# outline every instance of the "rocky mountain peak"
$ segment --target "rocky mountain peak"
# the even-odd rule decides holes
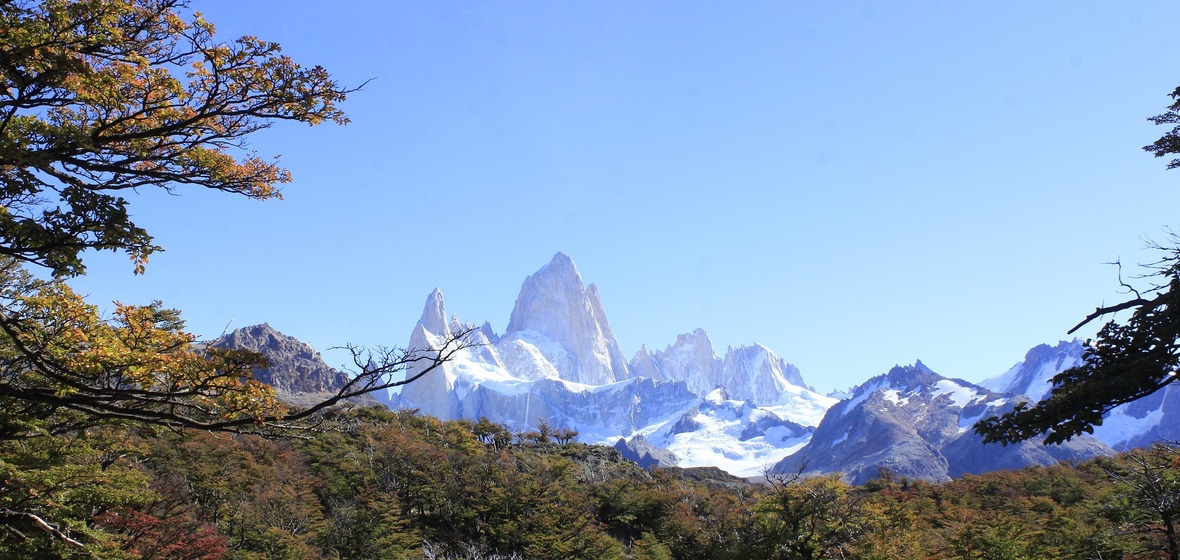
[[[347,381],[345,374],[328,366],[317,351],[308,344],[286,335],[264,323],[237,329],[211,343],[213,347],[243,349],[261,353],[268,361],[267,367],[255,371],[255,378],[274,387],[282,395],[335,391]]]
[[[427,297],[419,324],[423,326],[427,332],[440,335],[446,335],[449,331],[447,317],[443,295],[440,289],[435,288],[431,294]]]
[[[925,386],[931,385],[944,378],[928,368],[920,360],[916,360],[913,366],[895,366],[884,376],[889,386],[901,390],[910,390]]]
[[[801,388],[807,388],[798,369],[784,360],[765,346],[756,343],[752,345],[730,348],[722,361],[718,384],[728,388],[733,398],[752,401],[761,404],[773,404],[789,396],[789,384]]]
[[[1051,377],[1065,370],[1082,364],[1085,346],[1077,339],[1070,341],[1062,341],[1055,345],[1041,344],[1029,350],[1023,359],[1002,375],[982,381],[981,385],[998,392],[1024,395],[1035,401],[1042,399],[1052,387]]]
[[[1011,409],[1009,400],[972,383],[940,376],[919,361],[911,366],[897,366],[857,387],[852,396],[831,409],[816,428],[812,438],[799,452],[776,465],[777,472],[786,472],[803,463],[816,472],[841,472],[851,482],[862,483],[872,478],[882,466],[901,476],[930,480],[947,480],[964,474],[1031,465],[1050,465],[1062,460],[1079,460],[1108,453],[1110,449],[1093,438],[1080,437],[1062,446],[1046,446],[1036,440],[1005,447],[983,444],[982,438],[970,429],[981,418]]]
[[[629,370],[605,315],[597,288],[593,284],[586,288],[573,260],[559,251],[548,264],[526,279],[523,284],[510,318],[505,338],[514,337],[534,345],[552,362],[563,379],[580,383],[597,384],[609,383],[630,377]]]

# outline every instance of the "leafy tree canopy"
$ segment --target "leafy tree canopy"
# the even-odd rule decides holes
[[[1170,95],[1174,101],[1165,113],[1151,117],[1147,120],[1157,125],[1174,125],[1173,128],[1152,144],[1142,148],[1157,157],[1180,154],[1180,87],[1177,87]],[[1180,158],[1175,158],[1168,163],[1167,168],[1172,169],[1180,167]]]
[[[83,546],[88,557],[107,557],[103,551],[115,545],[177,557],[182,548],[193,558],[221,557],[225,542],[190,517],[114,511],[119,506],[147,507],[152,497],[135,493],[137,470],[116,466],[124,454],[113,451],[131,430],[165,427],[271,435],[315,426],[324,419],[319,412],[345,399],[412,381],[439,366],[464,346],[462,331],[436,349],[352,349],[356,371],[334,395],[308,408],[293,411],[278,400],[273,389],[252,376],[266,361],[256,353],[207,347],[185,330],[178,312],[157,303],[141,306],[119,304],[108,318],[72,291],[64,280],[85,273],[83,257],[89,249],[127,253],[139,274],[156,247],[149,233],[132,221],[123,192],[159,187],[169,191],[191,185],[258,199],[279,198],[278,186],[291,180],[287,170],[245,148],[248,136],[279,121],[347,123],[338,105],[349,94],[320,67],[304,68],[282,54],[278,45],[247,36],[227,43],[214,37],[214,27],[188,8],[186,0],[0,0],[0,497],[0,557],[71,557]],[[51,279],[31,275],[24,267],[41,267]],[[402,381],[397,373],[413,366],[413,375]],[[109,434],[109,440],[95,441],[97,433]]]
[[[156,247],[150,235],[131,220],[127,201],[117,193],[131,189],[193,185],[265,200],[280,196],[276,185],[290,181],[290,174],[275,163],[244,149],[246,136],[282,119],[317,124],[324,121],[348,122],[338,105],[350,91],[338,85],[322,67],[303,68],[281,53],[279,45],[248,36],[227,43],[214,39],[214,27],[197,14],[184,18],[185,0],[17,0],[0,2],[0,254],[46,267],[58,276],[74,276],[85,271],[79,254],[86,249],[123,251],[131,257],[138,273]]]
[[[304,68],[281,53],[279,45],[248,36],[228,42],[215,38],[214,27],[180,0],[0,0],[0,369],[0,438],[24,437],[115,420],[129,420],[168,426],[237,431],[287,427],[340,400],[402,383],[389,381],[390,375],[415,363],[419,375],[442,363],[458,346],[460,334],[441,350],[353,349],[358,373],[331,398],[307,410],[291,412],[276,400],[272,389],[252,379],[252,370],[265,364],[258,354],[197,347],[175,312],[160,305],[134,306],[117,304],[113,317],[103,318],[60,280],[85,273],[82,257],[87,250],[110,250],[128,253],[139,273],[155,247],[149,234],[131,220],[123,191],[156,187],[170,191],[188,184],[263,200],[279,196],[278,185],[291,180],[288,171],[244,148],[248,136],[279,121],[347,123],[338,105],[352,90],[339,86],[322,67]],[[24,272],[21,265],[42,266],[57,280],[38,280]]]
[[[1124,322],[1109,320],[1085,350],[1083,364],[1062,372],[1053,378],[1053,388],[1046,398],[1036,404],[1020,403],[1008,413],[981,421],[973,428],[988,442],[1013,443],[1044,435],[1046,444],[1061,443],[1083,433],[1092,433],[1094,427],[1102,424],[1103,416],[1117,406],[1150,395],[1175,381],[1180,362],[1180,236],[1171,233],[1168,243],[1153,246],[1164,254],[1158,261],[1149,265],[1155,283],[1141,291],[1123,282],[1123,287],[1134,297],[1116,305],[1100,307],[1072,329],[1069,334],[1097,319],[1120,311],[1131,310],[1133,314]],[[1175,101],[1165,113],[1149,118],[1152,123],[1178,125],[1158,140],[1143,148],[1157,157],[1180,154],[1180,87],[1170,94]],[[1180,167],[1180,159],[1172,159],[1167,169]]]

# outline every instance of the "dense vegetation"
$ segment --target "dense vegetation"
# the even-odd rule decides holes
[[[643,471],[610,449],[560,441],[546,433],[512,434],[490,422],[451,422],[374,407],[339,412],[333,420],[340,429],[301,439],[270,440],[253,435],[104,427],[61,438],[37,438],[0,442],[0,512],[33,510],[61,524],[61,539],[41,532],[20,533],[12,529],[0,533],[0,558],[288,559],[469,558],[592,559],[863,558],[867,559],[1176,558],[1173,517],[1180,508],[1180,448],[1166,445],[1078,465],[999,472],[938,484],[899,479],[886,473],[862,487],[852,487],[835,476],[816,478],[777,477],[762,485],[748,484],[711,469]]]

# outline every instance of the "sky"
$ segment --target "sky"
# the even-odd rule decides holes
[[[131,195],[129,210],[163,248],[139,277],[122,254],[92,254],[88,274],[70,283],[100,307],[157,300],[183,311],[190,330],[207,339],[262,321],[323,351],[331,366],[345,365],[344,344],[404,346],[432,289],[442,289],[449,314],[503,332],[523,280],[561,251],[574,259],[586,283],[595,283],[623,353],[666,348],[679,334],[703,327],[721,355],[727,347],[761,343],[799,367],[805,380],[821,392],[843,389],[917,358],[940,374],[975,381],[1002,374],[1036,344],[1054,343],[1096,306],[1121,301],[1115,259],[1129,265],[1156,259],[1145,241],[1163,240],[1180,201],[1180,174],[1140,149],[1165,132],[1145,119],[1164,111],[1180,78],[1179,39],[1170,2],[741,2],[365,2],[192,0],[225,41],[247,34],[278,43],[299,64],[324,66],[345,86],[362,86],[342,105],[352,122],[346,126],[281,123],[250,138],[250,149],[279,159],[294,175],[281,201],[252,201],[229,194],[182,189]]]

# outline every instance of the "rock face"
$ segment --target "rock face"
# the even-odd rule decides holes
[[[790,397],[791,388],[808,388],[804,382],[798,369],[764,346],[756,344],[728,350],[721,364],[719,386],[725,387],[731,398],[750,401],[762,405],[771,405],[780,404]]]
[[[457,376],[455,370],[456,364],[452,362],[444,365],[427,375],[422,375],[424,366],[418,363],[412,363],[405,372],[406,379],[422,376],[406,386],[400,394],[398,401],[403,408],[418,408],[421,413],[445,419],[457,417],[457,402],[452,393],[454,389]],[[436,288],[427,298],[422,315],[412,331],[407,348],[417,349],[440,348],[452,333],[451,325],[447,322],[445,305],[442,292]]]
[[[631,366],[635,374],[653,378],[684,381],[692,392],[703,396],[720,386],[721,359],[714,352],[711,341],[704,330],[698,328],[692,332],[678,335],[676,341],[661,352],[649,352],[645,346],[632,359]]]
[[[598,441],[608,436],[628,435],[638,428],[661,418],[671,410],[679,410],[696,399],[683,382],[663,382],[645,378],[627,378],[616,382],[592,385],[568,379],[570,368],[563,373],[550,356],[567,357],[571,356],[539,331],[531,330],[528,337],[519,336],[522,331],[498,337],[490,333],[490,327],[475,329],[454,317],[445,322],[446,310],[441,292],[436,290],[427,299],[423,314],[410,336],[409,348],[438,348],[452,333],[470,331],[468,341],[476,344],[456,354],[454,359],[403,388],[398,401],[401,407],[418,409],[423,413],[446,419],[477,419],[485,417],[519,431],[531,430],[542,418],[552,426],[576,429],[583,434],[583,440]],[[409,378],[421,372],[413,365],[406,373]],[[610,333],[608,326],[598,333]]]
[[[662,379],[684,381],[695,394],[705,395],[718,388],[723,388],[730,399],[747,400],[762,405],[776,405],[790,399],[794,388],[807,388],[798,369],[761,344],[728,349],[724,358],[717,356],[706,332],[698,328],[692,332],[679,335],[674,343],[661,352],[650,352],[645,346],[632,359],[630,366],[634,375]]]
[[[636,463],[646,469],[673,467],[677,465],[677,458],[675,454],[665,449],[655,447],[648,443],[642,434],[629,439],[619,438],[614,447],[623,457]]]
[[[280,396],[297,394],[335,392],[348,380],[345,374],[328,366],[317,351],[309,345],[294,338],[280,333],[266,323],[237,329],[210,344],[215,347],[247,349],[262,354],[268,361],[267,367],[255,371],[255,378],[274,387]]]
[[[557,253],[550,263],[525,280],[511,315],[505,338],[515,338],[534,345],[556,369],[561,379],[589,385],[598,385],[610,383],[631,377],[629,370],[606,318],[596,285],[585,287],[573,261],[564,253]]]
[[[775,472],[792,472],[802,467],[808,472],[824,473],[841,472],[853,483],[862,483],[876,476],[882,468],[900,476],[942,482],[963,474],[1034,465],[1046,465],[1069,459],[1083,459],[1112,452],[1107,446],[1092,438],[1076,438],[1065,445],[1046,447],[1036,440],[1006,447],[985,444],[970,428],[981,418],[1002,412],[1011,406],[1009,398],[971,383],[938,375],[919,361],[911,366],[900,366],[855,388],[851,396],[830,408],[807,445],[775,466]]]

